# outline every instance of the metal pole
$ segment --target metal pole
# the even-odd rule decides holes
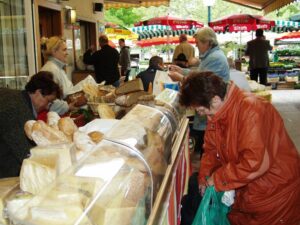
[[[211,6],[208,6],[208,23],[211,22]]]

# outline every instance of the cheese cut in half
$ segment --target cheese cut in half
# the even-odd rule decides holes
[[[46,157],[33,157],[26,159],[24,159],[22,165],[20,175],[20,188],[24,191],[28,192],[32,194],[37,194],[45,188],[55,180],[57,176],[58,172],[58,158],[57,154],[50,154]]]
[[[139,91],[143,91],[144,89],[142,81],[140,78],[136,78],[138,79],[131,80],[124,83],[117,88],[116,89],[115,93],[117,94],[115,95],[121,95],[133,92]]]

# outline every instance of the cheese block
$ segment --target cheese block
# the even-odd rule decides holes
[[[48,206],[35,206],[30,208],[29,213],[29,218],[25,219],[25,221],[28,220],[31,224],[48,225],[56,225],[75,224],[80,217],[80,216],[84,215],[82,207],[79,205],[73,204],[69,205],[65,204],[64,205]],[[85,216],[81,219],[79,224],[84,225],[92,225],[92,224],[89,219]]]
[[[76,160],[76,151],[73,144],[57,144],[59,145],[40,146],[30,149],[31,157],[35,158],[36,157],[48,159],[51,159],[51,157],[56,159],[54,155],[58,156],[57,157],[57,164],[58,174],[60,174],[63,172],[68,168],[72,166],[73,162],[77,161]]]
[[[144,95],[148,95],[148,93],[144,91],[136,91],[138,92],[134,92],[118,96],[115,101],[116,104],[122,106],[129,107],[133,105],[138,103],[138,101],[139,97]]]
[[[19,178],[17,177],[14,177],[10,178],[6,178],[0,179],[0,224],[9,224],[7,220],[4,216],[5,203],[6,199],[13,191],[14,190],[19,189]]]
[[[124,198],[124,193],[120,192],[114,196],[110,199],[111,201],[103,205],[102,198],[99,198],[99,201],[95,203],[93,207],[89,213],[89,217],[94,224],[101,225],[120,225],[143,224],[145,223],[132,223],[136,214],[139,214],[143,219],[145,215],[145,207],[140,206],[136,203],[131,202]]]
[[[25,159],[23,161],[20,174],[20,188],[24,191],[26,191],[33,194],[37,194],[55,180],[58,173],[58,158],[57,154],[50,154],[46,157],[38,157],[38,156]]]
[[[103,119],[115,119],[115,114],[113,110],[109,105],[104,103],[100,103],[97,107],[97,110],[100,118]]]
[[[139,91],[143,91],[144,89],[142,81],[140,78],[136,78],[138,79],[131,80],[124,83],[117,88],[116,89],[115,93],[117,94],[115,95],[121,95],[133,92]]]

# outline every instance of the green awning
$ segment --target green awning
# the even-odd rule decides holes
[[[277,33],[290,32],[288,31],[292,32],[290,31],[296,31],[300,30],[300,22],[291,21],[279,20],[275,20],[275,27],[274,27],[270,30]]]

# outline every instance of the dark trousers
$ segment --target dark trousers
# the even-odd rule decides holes
[[[250,79],[253,80],[258,81],[258,76],[259,78],[259,83],[265,85],[267,84],[267,74],[268,68],[256,68],[258,69],[254,69],[250,70]]]
[[[125,76],[125,78],[124,82],[128,81],[130,73],[130,70],[122,70],[121,68],[121,75],[124,76]]]

